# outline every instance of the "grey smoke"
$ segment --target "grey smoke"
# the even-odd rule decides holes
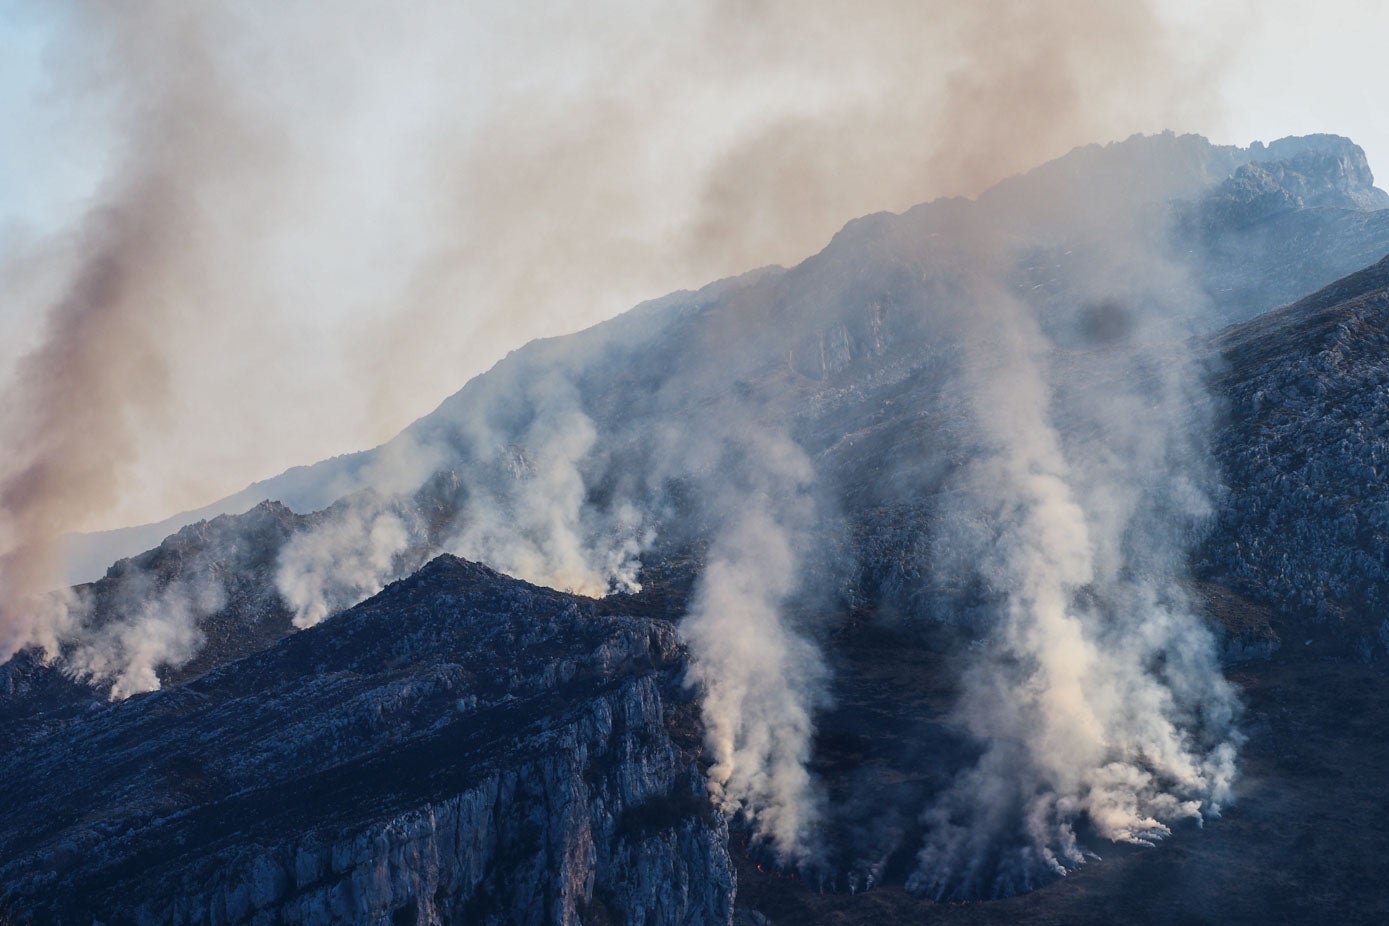
[[[207,578],[174,582],[158,590],[137,574],[123,586],[117,617],[97,626],[85,628],[70,651],[63,653],[59,665],[66,674],[108,687],[108,696],[113,701],[161,688],[159,669],[179,669],[194,657],[204,642],[197,618],[219,611],[227,604],[222,586]]]
[[[5,450],[0,469],[0,661],[29,644],[53,636],[53,628],[43,626],[41,597],[54,586],[62,558],[61,537],[94,514],[117,505],[132,465],[142,458],[141,434],[159,424],[173,398],[168,352],[195,304],[207,297],[227,268],[203,227],[204,211],[250,175],[258,152],[256,134],[240,121],[202,53],[202,36],[196,20],[173,12],[151,23],[127,20],[123,14],[99,8],[91,11],[109,42],[89,41],[76,46],[104,65],[114,43],[131,52],[122,79],[139,88],[149,105],[137,115],[139,133],[105,204],[93,210],[69,241],[55,242],[53,263],[66,268],[44,318],[45,334],[37,347],[20,360],[7,387],[2,426]],[[158,49],[166,43],[185,49],[175,75]]]
[[[614,591],[639,591],[639,555],[654,541],[654,522],[630,502],[620,501],[610,509],[591,504],[590,491],[603,477],[598,429],[583,408],[576,388],[558,373],[521,385],[528,415],[518,434],[502,431],[480,416],[464,420],[464,436],[472,451],[471,466],[464,476],[467,496],[459,517],[460,528],[445,546],[455,553],[529,581],[597,598]]]
[[[386,434],[512,342],[607,316],[640,296],[815,250],[847,216],[968,192],[1082,142],[1178,123],[1205,100],[1206,75],[1182,68],[1152,3],[873,3],[865,5],[697,3],[652,26],[570,10],[536,31],[529,7],[499,15],[498,46],[545,69],[552,83],[505,71],[493,84],[454,79],[453,62],[505,62],[451,43],[469,24],[440,4],[416,21],[355,6],[341,19],[171,4],[81,8],[83,30],[125,66],[114,78],[129,94],[128,153],[81,233],[66,286],[47,309],[48,333],[11,388],[0,493],[6,557],[0,565],[0,660],[27,644],[77,645],[84,671],[130,690],[152,683],[147,667],[182,659],[197,640],[182,632],[197,601],[141,611],[143,630],[92,634],[65,609],[35,604],[57,573],[58,537],[121,505],[123,477],[198,469],[158,425],[170,417],[215,439],[181,445],[289,448],[347,408],[368,408],[351,436]],[[963,548],[977,554],[1001,617],[960,709],[967,728],[986,745],[985,757],[934,810],[920,888],[967,883],[986,848],[1016,842],[1019,879],[1074,866],[1073,822],[1085,812],[1113,839],[1153,839],[1174,821],[1220,803],[1230,762],[1219,718],[1230,698],[1172,578],[1183,532],[1200,517],[1201,479],[1158,453],[1190,432],[1137,403],[1146,431],[1086,448],[1069,445],[1052,406],[1059,392],[1037,323],[1001,288],[979,295],[1003,340],[967,354],[980,454],[957,488]],[[739,486],[693,476],[715,536],[687,626],[708,722],[716,795],[746,815],[787,862],[812,855],[820,794],[805,767],[826,672],[792,605],[805,583],[810,471],[781,440],[730,436],[750,458],[776,444],[773,464],[748,464]],[[537,384],[529,425],[472,434],[477,473],[464,473],[457,530],[444,539],[378,502],[356,501],[285,551],[279,586],[303,626],[393,579],[413,546],[435,541],[531,579],[594,594],[636,586],[638,557],[654,538],[649,496],[595,506],[591,497],[607,473],[592,419],[562,378]],[[327,115],[359,90],[357,41],[372,59],[419,65],[420,121],[336,125]],[[383,184],[336,183],[332,165],[354,179],[340,152],[393,153],[364,143],[377,135],[429,154]],[[324,346],[321,317],[278,327],[276,309],[348,298],[356,287],[371,293],[346,339]],[[271,350],[257,377],[197,378],[198,359]],[[285,87],[348,88],[284,106],[263,93],[261,65]],[[1134,472],[1179,490],[1175,514],[1129,492]],[[496,92],[471,119],[438,118],[468,104],[474,86]],[[394,232],[379,237],[341,220],[362,213]],[[572,52],[575,15],[599,32]],[[359,260],[338,265],[312,244],[319,239]],[[270,408],[301,414],[272,430]],[[193,322],[225,319],[205,341]],[[380,278],[361,267],[402,267]],[[241,412],[248,389],[262,404]]]
[[[655,517],[633,501],[620,497],[603,506],[590,497],[607,472],[596,425],[584,410],[578,392],[559,371],[550,371],[522,381],[501,401],[470,406],[452,418],[453,432],[423,437],[408,432],[386,446],[360,480],[374,487],[349,496],[317,516],[313,524],[290,540],[279,557],[275,584],[299,627],[307,627],[376,593],[388,582],[406,576],[432,555],[449,551],[530,582],[593,597],[640,590],[640,555],[655,539]],[[435,470],[446,473],[453,487],[440,496]]]
[[[751,824],[755,838],[769,845],[784,864],[802,865],[819,861],[824,794],[809,770],[817,710],[828,705],[828,671],[804,618],[797,622],[791,609],[802,594],[814,556],[814,533],[821,528],[814,492],[815,474],[811,463],[792,441],[763,426],[750,426],[726,431],[723,440],[692,448],[683,441],[679,445],[699,467],[701,454],[712,451],[717,462],[708,475],[719,484],[705,484],[703,503],[715,519],[712,541],[681,630],[691,649],[690,681],[700,687],[707,748],[713,763],[708,772],[710,791],[717,804],[731,814],[742,813]]]
[[[405,572],[405,556],[421,534],[417,514],[401,505],[391,505],[370,489],[327,510],[311,529],[295,534],[280,552],[275,576],[276,588],[293,614],[293,625],[298,628],[312,627],[330,615],[360,602]]]
[[[992,290],[952,308],[963,326],[975,305],[987,309],[965,341],[996,334],[1003,342],[967,350],[965,390],[981,429],[983,447],[960,522],[985,526],[990,542],[966,547],[1006,606],[989,658],[973,673],[960,711],[968,730],[985,744],[985,758],[926,814],[932,828],[914,888],[939,895],[995,890],[976,883],[982,869],[1027,883],[1080,864],[1072,825],[1085,814],[1106,838],[1134,841],[1157,839],[1175,819],[1218,811],[1232,777],[1232,698],[1211,655],[1210,641],[1179,595],[1096,570],[1157,569],[1163,590],[1178,550],[1159,562],[1125,551],[1130,532],[1158,535],[1125,500],[1105,497],[1128,484],[1087,472],[1078,491],[1058,429],[1050,424],[1052,390],[1041,329],[1006,290],[1004,265],[994,261],[997,244],[955,228],[964,260],[984,266]],[[836,113],[786,118],[740,142],[712,176],[696,239],[729,253],[756,249],[758,236],[777,226],[745,219],[753,209],[813,227],[820,197],[844,191],[840,178],[856,176],[888,196],[893,189],[976,193],[1001,176],[1040,160],[1108,108],[1134,105],[1138,68],[1161,66],[1171,52],[1151,6],[1079,3],[1060,8],[991,2],[932,9],[935,36],[922,35],[922,22],[875,5],[879,17],[816,7],[795,15],[823,15],[833,36],[875,44],[863,57],[892,61],[902,42],[915,56],[944,33],[956,61],[941,98],[926,93],[904,106],[860,101]],[[741,501],[745,514],[719,527],[685,627],[705,701],[713,792],[726,808],[742,810],[785,863],[804,863],[814,856],[823,796],[807,770],[816,707],[826,696],[825,668],[812,643],[785,623],[784,604],[797,591],[796,537],[752,497]],[[1075,598],[1101,581],[1114,597],[1105,605],[1144,625],[1140,644],[1097,637],[1083,622],[1105,624],[1105,616],[1075,613]],[[775,7],[731,5],[725,11],[777,52],[787,14]],[[1106,204],[1030,203],[1033,240],[1046,240],[1046,223]],[[1148,278],[1140,250],[1113,248],[1130,266],[1100,268],[1091,283],[1103,296],[1108,279],[1127,270]],[[1107,446],[1124,466],[1162,468],[1142,454],[1153,445]],[[1182,458],[1167,483],[1200,507]],[[1211,744],[1192,745],[1192,716],[1209,710]],[[1148,659],[1170,657],[1175,679],[1152,677]],[[1017,842],[1020,856],[1000,862],[989,854]],[[876,143],[888,143],[897,157],[877,163]],[[1180,97],[1160,96],[1147,100],[1162,109]],[[1153,441],[1187,439],[1182,427]],[[1014,662],[1037,668],[1010,677]],[[1116,675],[1099,664],[1117,656]],[[915,85],[906,72],[894,89]],[[1175,520],[1200,516],[1182,509]]]
[[[1142,267],[1126,266],[1121,224],[1107,256],[1115,266],[1136,272],[1123,296],[1144,328],[1128,342],[1063,352],[1047,337],[1039,310],[985,275],[971,282],[968,312],[960,312],[962,367],[957,384],[970,414],[960,438],[970,454],[943,499],[933,537],[953,581],[976,579],[985,591],[983,646],[966,672],[956,722],[983,747],[982,757],[930,805],[923,818],[928,831],[911,887],[938,898],[993,896],[1031,889],[1082,864],[1087,856],[1076,830],[1083,820],[1102,839],[1147,845],[1170,834],[1175,823],[1217,815],[1231,796],[1238,742],[1236,697],[1222,675],[1211,636],[1184,591],[1185,557],[1209,514],[1214,469],[1209,456],[1201,370],[1182,337],[1202,302],[1160,255],[1150,251]]]
[[[52,104],[94,135],[86,149],[115,151],[91,216],[119,207],[148,173],[169,181],[148,186],[144,209],[181,218],[176,231],[162,221],[150,261],[169,267],[159,300],[200,325],[150,324],[143,335],[171,384],[156,412],[128,423],[137,459],[108,456],[126,476],[116,502],[86,505],[78,530],[191,507],[279,467],[381,441],[506,349],[535,336],[581,328],[641,298],[773,261],[796,260],[818,248],[851,215],[963,193],[1095,138],[1114,138],[1198,118],[1209,107],[1208,74],[1193,68],[1149,3],[1118,6],[1089,0],[1046,9],[1014,2],[901,4],[882,0],[851,9],[838,4],[750,4],[709,0],[638,18],[627,8],[412,6],[409,16],[362,2],[337,3],[330,18],[315,7],[279,4],[57,4],[52,19]],[[40,288],[9,286],[41,263],[17,246],[9,261],[7,300],[36,319],[47,307]],[[243,375],[247,355],[257,357],[255,377]]]

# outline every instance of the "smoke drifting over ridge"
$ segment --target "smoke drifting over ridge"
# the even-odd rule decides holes
[[[153,106],[139,115],[140,130],[108,202],[93,212],[60,258],[69,268],[46,315],[44,343],[21,360],[7,389],[6,413],[0,421],[6,445],[0,475],[0,660],[27,644],[51,636],[33,617],[50,606],[37,603],[59,573],[62,533],[82,523],[90,511],[113,508],[141,452],[141,430],[164,425],[174,400],[169,351],[186,332],[193,308],[218,305],[227,256],[216,247],[201,217],[215,204],[229,208],[257,163],[259,138],[241,123],[202,55],[197,25],[172,14],[147,32],[115,11],[95,12],[137,62],[124,77],[142,89]],[[180,44],[186,52],[176,71],[160,67],[159,44]],[[96,46],[86,49],[99,57],[104,48]]]
[[[141,471],[174,488],[132,484],[117,516],[130,519],[201,502],[267,471],[386,437],[508,348],[532,336],[584,326],[648,296],[773,261],[797,260],[819,247],[846,218],[879,208],[903,208],[935,195],[976,192],[995,179],[1085,142],[1188,122],[1207,96],[1181,80],[1173,43],[1152,11],[1088,3],[1058,5],[1052,18],[1025,4],[876,4],[850,11],[837,5],[677,4],[654,19],[616,2],[602,17],[590,8],[548,6],[544,17],[523,5],[469,12],[448,4],[418,6],[412,16],[386,15],[369,4],[337,4],[333,20],[281,5],[198,6],[152,3],[127,6],[121,19],[78,3],[54,21],[52,95],[59,105],[95,109],[114,127],[92,133],[130,157],[116,159],[97,204],[116,198],[162,140],[147,118],[169,84],[191,101],[210,155],[168,197],[172,203],[213,200],[191,216],[215,264],[242,271],[217,283],[226,320],[206,335],[160,332],[172,380],[168,433],[140,427]],[[217,192],[224,170],[241,164],[237,190],[253,202],[251,226]],[[221,355],[264,354],[263,386],[237,378]],[[264,442],[236,441],[200,420],[221,416],[266,434]],[[214,140],[224,122],[227,132],[257,132],[265,146],[249,163],[244,146]],[[1145,82],[1144,73],[1162,73],[1163,100]],[[111,65],[91,74],[92,47]],[[1056,71],[1040,100],[1038,71]],[[178,30],[179,41],[140,41]],[[90,512],[81,529],[104,523]]]
[[[601,317],[641,294],[812,251],[845,217],[947,193],[967,193],[1083,141],[1181,122],[1200,93],[1173,80],[1166,34],[1151,6],[1082,2],[1056,6],[1004,2],[907,6],[691,4],[673,11],[679,27],[620,17],[534,79],[521,73],[465,127],[422,118],[404,133],[428,153],[384,213],[404,219],[399,242],[361,235],[346,250],[383,242],[396,271],[367,281],[371,306],[342,324],[359,335],[332,346],[374,371],[368,385],[344,382],[344,397],[377,409],[367,429],[386,429],[490,355],[462,346],[470,338],[490,346]],[[1149,531],[1153,497],[1125,498],[1115,471],[1159,472],[1175,486],[1201,461],[1153,456],[1186,426],[1162,413],[1140,418],[1164,438],[1069,448],[1052,406],[1096,416],[1109,407],[1062,401],[1039,322],[1002,289],[1003,265],[984,260],[987,282],[954,310],[991,307],[959,381],[983,430],[961,505],[993,541],[983,570],[1001,617],[960,709],[965,727],[988,746],[982,763],[926,813],[933,825],[917,887],[940,895],[1007,889],[1079,863],[1071,828],[1083,812],[1110,838],[1147,839],[1222,798],[1230,757],[1218,717],[1190,744],[1192,718],[1230,704],[1190,610],[1170,588],[1186,523],[1199,520],[1199,484],[1184,491],[1194,502]],[[5,577],[7,647],[50,638],[88,643],[76,626],[32,618],[13,603],[47,587],[60,534],[117,501],[113,479],[144,464],[150,417],[175,414],[177,355],[196,344],[185,314],[221,305],[251,328],[266,317],[236,301],[280,307],[292,293],[332,298],[342,285],[315,292],[313,225],[296,225],[274,195],[310,177],[320,112],[299,124],[267,98],[235,94],[256,55],[220,55],[200,40],[212,20],[235,36],[263,19],[150,4],[129,24],[90,20],[101,38],[134,50],[140,28],[167,39],[151,59],[167,66],[136,93],[145,104],[175,84],[162,114],[199,144],[232,134],[163,171],[165,152],[135,147],[129,171],[154,185],[114,183],[113,210],[135,210],[72,275],[111,264],[145,282],[50,312],[53,334],[29,360],[17,404],[35,417],[15,426],[13,446],[33,447],[33,458],[6,470],[2,499],[14,531],[14,570]],[[826,676],[812,636],[787,616],[802,587],[812,468],[803,460],[735,490],[692,479],[716,529],[687,630],[705,703],[716,796],[744,812],[787,862],[812,861],[822,797],[807,769],[815,710],[825,702]],[[534,580],[591,593],[636,582],[634,558],[649,541],[648,497],[606,509],[621,526],[613,549],[594,549],[590,495],[596,484],[594,423],[558,381],[539,383],[526,458],[503,446],[476,457],[482,467],[521,465],[515,489],[472,491],[451,546]],[[281,559],[281,587],[303,626],[393,579],[416,526],[363,502]],[[513,13],[496,13],[497,40],[544,52],[573,36],[568,10],[551,32],[522,34]],[[65,383],[91,383],[100,395],[98,428],[79,416]],[[433,72],[419,82],[425,111],[445,114],[463,96],[437,89]],[[232,244],[265,227],[281,247],[247,253]],[[294,286],[247,289],[242,277],[296,275]],[[425,60],[447,77],[448,42],[432,38]],[[134,648],[176,659],[192,642],[170,630],[170,646]],[[188,80],[187,47],[207,54],[207,79]],[[328,37],[327,70],[351,58],[336,31]],[[441,35],[454,20],[440,6],[425,21]],[[123,671],[122,692],[151,682],[150,673]],[[384,31],[392,44],[420,38],[408,24]],[[224,201],[246,189],[259,192],[243,213]],[[1156,677],[1146,666],[1157,654],[1181,668]],[[277,137],[264,149],[242,143],[270,125]],[[200,208],[210,196],[231,212],[213,220]],[[767,452],[761,439],[740,439],[747,456]],[[997,359],[1004,378],[969,371]],[[1137,675],[1109,674],[1111,656]],[[85,351],[84,325],[102,330]],[[112,665],[84,650],[83,665]],[[221,260],[238,255],[234,281]],[[136,142],[161,138],[137,127]]]
[[[558,374],[551,374],[522,386],[531,416],[513,443],[483,421],[467,422],[468,438],[477,451],[466,474],[467,495],[455,529],[443,545],[458,555],[484,562],[519,578],[598,598],[613,591],[638,591],[639,554],[652,543],[652,520],[627,501],[609,511],[590,504],[589,492],[603,477],[602,461],[595,452],[599,434],[572,384]]]

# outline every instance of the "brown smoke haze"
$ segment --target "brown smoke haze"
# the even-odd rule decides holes
[[[26,615],[35,595],[49,589],[60,566],[60,535],[119,503],[131,470],[143,462],[142,442],[149,431],[168,425],[174,403],[171,356],[188,337],[198,309],[218,305],[219,264],[235,257],[209,240],[201,212],[219,195],[231,198],[251,172],[264,142],[243,128],[202,55],[199,24],[170,15],[146,29],[113,14],[103,25],[120,50],[122,75],[148,105],[133,116],[139,127],[109,201],[93,211],[69,239],[54,243],[69,270],[43,320],[46,329],[40,346],[19,361],[8,389],[3,423],[5,439],[0,504],[4,556],[0,561],[0,582],[6,615],[0,653],[6,659],[31,633]],[[176,69],[161,68],[157,51],[167,42],[185,49]],[[95,60],[110,52],[110,45],[83,45]],[[117,65],[111,58],[94,64],[94,71]]]
[[[2,287],[5,312],[43,325],[38,345],[7,372],[0,465],[1,660],[34,635],[22,602],[54,584],[64,533],[151,519],[208,501],[275,470],[380,441],[526,339],[581,328],[645,298],[768,263],[796,261],[818,249],[847,218],[949,195],[967,195],[1079,144],[1169,128],[1203,128],[1213,113],[1209,61],[1182,47],[1153,4],[1101,2],[867,2],[857,4],[724,2],[409,6],[143,3],[66,5],[51,21],[51,105],[89,114],[108,168],[91,209],[57,233],[10,245]]]

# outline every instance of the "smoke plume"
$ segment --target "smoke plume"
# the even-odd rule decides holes
[[[1211,657],[1209,641],[1172,583],[1180,548],[1136,549],[1138,539],[1161,535],[1124,495],[1124,475],[1075,471],[1054,425],[1042,330],[1006,289],[1009,266],[993,260],[998,243],[952,228],[966,259],[986,265],[993,291],[937,311],[965,316],[978,305],[997,310],[977,316],[965,390],[982,430],[979,459],[959,523],[989,525],[996,533],[961,553],[980,562],[1004,613],[988,658],[973,672],[960,711],[964,727],[985,745],[985,758],[926,814],[931,833],[913,887],[939,896],[1013,890],[1080,863],[1072,826],[1085,814],[1108,839],[1156,839],[1174,820],[1217,810],[1228,789],[1233,753],[1228,737],[1233,700]],[[789,17],[817,17],[834,40],[879,63],[863,80],[889,75],[880,97],[831,94],[808,112],[774,119],[735,143],[711,173],[689,241],[696,249],[735,261],[769,246],[762,235],[803,246],[798,234],[817,227],[818,216],[874,199],[888,207],[936,193],[976,193],[1001,177],[1060,152],[1127,109],[1172,118],[1185,103],[1144,87],[1134,62],[1170,72],[1168,38],[1151,6],[1078,3],[1061,6],[1005,3],[935,6],[919,19],[896,4],[873,4],[871,11],[730,4],[722,10],[744,35],[765,39],[768,58],[789,54]],[[806,863],[814,854],[823,797],[807,770],[815,706],[825,700],[826,672],[812,642],[785,624],[784,605],[799,588],[794,543],[772,515],[748,498],[745,514],[720,528],[685,625],[704,699],[713,791],[728,809],[741,809],[786,863]],[[1148,440],[1086,448],[1116,464],[1169,475],[1166,486],[1200,509],[1200,493],[1185,483],[1191,458],[1154,462],[1141,454],[1189,437],[1185,427],[1163,417],[1177,406],[1164,404]],[[1036,203],[1018,234],[1046,241],[1045,220],[1091,209],[1092,204]],[[912,69],[934,50],[946,61],[943,84]],[[1201,514],[1182,509],[1167,519],[1178,533]],[[1116,580],[1134,569],[1156,570],[1157,578]],[[1077,610],[1083,592],[1107,596]],[[940,544],[959,545],[945,528]],[[1091,281],[1103,293],[1106,275]]]
[[[764,428],[729,431],[722,447],[716,447],[718,488],[706,486],[704,502],[719,520],[681,632],[691,648],[690,682],[701,687],[707,747],[713,763],[708,772],[710,792],[724,811],[746,815],[756,839],[767,843],[783,863],[801,865],[818,861],[823,794],[807,768],[813,747],[814,711],[828,704],[827,672],[809,628],[794,619],[793,606],[803,593],[804,571],[809,569],[817,517],[813,468],[794,443]]]
[[[44,319],[45,333],[39,346],[19,362],[8,389],[3,425],[5,451],[0,472],[0,661],[28,644],[52,636],[53,628],[43,626],[41,599],[59,574],[62,535],[118,503],[132,464],[142,459],[140,433],[159,423],[174,400],[167,350],[182,326],[222,275],[213,267],[227,255],[212,253],[201,214],[252,171],[259,142],[239,121],[200,54],[202,39],[198,23],[170,9],[154,23],[127,22],[120,11],[93,9],[92,14],[132,57],[120,65],[150,105],[140,113],[138,135],[106,204],[92,210],[58,261],[69,268]],[[165,68],[164,44],[185,49],[177,71]],[[101,60],[112,49],[94,42],[84,50]]]
[[[311,525],[291,538],[279,555],[275,586],[293,613],[295,627],[307,627],[376,593],[388,582],[408,575],[429,557],[446,550],[533,583],[599,598],[614,591],[639,592],[640,554],[654,542],[655,517],[650,505],[643,507],[617,492],[604,504],[593,496],[609,475],[596,424],[585,412],[577,389],[559,372],[552,369],[506,380],[505,395],[491,390],[449,416],[450,431],[422,437],[408,432],[379,450],[368,470],[357,478],[370,485],[315,516]]]
[[[1222,676],[1211,638],[1181,586],[1186,554],[1208,516],[1213,470],[1207,451],[1201,371],[1182,338],[1201,301],[1168,264],[1165,293],[1139,289],[1162,275],[1162,258],[1153,255],[1124,297],[1139,329],[1118,344],[1105,339],[1069,353],[1055,347],[1034,307],[989,279],[974,282],[961,324],[962,367],[956,384],[970,412],[970,427],[956,436],[969,453],[942,501],[933,535],[953,584],[983,588],[982,648],[966,673],[956,721],[982,747],[982,756],[934,801],[923,817],[928,833],[911,888],[939,899],[1005,895],[1031,889],[1082,864],[1088,853],[1077,833],[1082,821],[1100,838],[1144,845],[1168,835],[1174,823],[1217,815],[1229,797],[1234,774],[1236,699]],[[1108,259],[1122,266],[1122,224]]]
[[[391,505],[374,492],[369,490],[347,499],[322,513],[314,526],[293,536],[279,554],[275,584],[284,602],[293,611],[293,625],[298,628],[312,627],[329,615],[352,606],[379,591],[388,582],[406,574],[406,555],[422,535],[417,514],[403,505]],[[413,565],[418,556],[408,559]]]
[[[57,573],[61,536],[124,512],[185,507],[289,463],[381,439],[520,340],[593,323],[652,293],[812,252],[848,217],[980,189],[1075,145],[1200,119],[1209,74],[1189,66],[1153,4],[1102,2],[753,3],[713,0],[669,6],[658,20],[626,3],[485,9],[438,3],[408,17],[363,3],[316,11],[286,4],[76,6],[61,27],[75,36],[63,61],[110,61],[119,152],[96,206],[75,226],[53,299],[30,308],[47,329],[9,387],[0,482],[0,660],[29,644],[78,646],[85,672],[129,690],[152,683],[146,667],[194,647],[178,607],[144,613],[147,631],[88,637],[65,608],[35,604]],[[1183,393],[1159,369],[1156,407],[1147,388],[1113,390],[1113,401],[1064,398],[1041,325],[991,270],[975,299],[984,326],[967,333],[962,387],[978,431],[939,536],[972,555],[998,618],[959,711],[985,755],[934,808],[918,888],[937,895],[1027,882],[1078,863],[1074,823],[1083,814],[1108,837],[1141,841],[1220,802],[1228,775],[1228,694],[1172,578],[1183,538],[1200,519],[1200,478],[1190,477],[1192,432],[1169,413]],[[812,858],[820,795],[805,766],[826,677],[809,629],[794,620],[817,520],[809,466],[776,421],[760,437],[730,431],[709,441],[742,461],[712,474],[675,461],[664,472],[693,486],[714,540],[686,627],[704,700],[716,796],[741,811],[788,862]],[[448,537],[380,502],[353,501],[284,551],[278,585],[304,627],[392,578],[415,546],[438,543],[527,578],[593,594],[636,586],[637,556],[653,541],[649,493],[597,499],[615,482],[595,420],[562,376],[532,383],[524,425],[474,432]],[[74,98],[91,93],[93,71],[84,68],[59,87]],[[1068,416],[1111,434],[1086,443],[1067,436]],[[712,380],[724,374],[716,357],[701,369]]]
[[[127,4],[119,17],[97,4],[60,5],[41,25],[52,41],[47,107],[80,116],[96,150],[120,155],[89,167],[100,178],[94,214],[77,219],[58,241],[123,201],[149,176],[143,208],[179,212],[186,221],[147,246],[182,281],[208,280],[200,291],[164,290],[167,300],[199,318],[200,329],[152,324],[147,346],[169,367],[164,430],[141,421],[121,498],[74,521],[83,530],[199,504],[277,468],[380,441],[526,338],[583,327],[653,294],[815,251],[850,216],[970,192],[1078,144],[1201,119],[1209,98],[1204,74],[1149,4],[902,3],[880,0],[851,9],[835,4],[755,4],[712,0],[675,4],[653,18],[617,1],[590,7],[515,4],[495,10],[420,3],[407,16],[350,0],[332,12],[281,4]],[[243,375],[247,355],[260,358],[254,379]],[[238,427],[259,433],[261,441],[234,440]],[[24,305],[32,317],[52,306]]]
[[[562,376],[553,373],[521,385],[526,408],[523,425],[502,431],[481,415],[464,421],[466,437],[472,453],[465,479],[466,500],[458,517],[460,529],[445,545],[455,553],[531,582],[597,598],[614,591],[639,591],[639,554],[653,541],[653,526],[637,507],[624,500],[607,507],[594,504],[590,496],[605,474],[598,449],[599,431],[584,410],[576,388]]]
[[[177,581],[161,589],[156,589],[138,572],[123,582],[114,620],[83,629],[74,648],[63,656],[61,666],[66,674],[98,684],[109,685],[108,697],[113,701],[160,688],[159,668],[181,668],[194,656],[203,643],[203,636],[197,625],[198,617],[216,612],[227,604],[221,585],[207,579]]]

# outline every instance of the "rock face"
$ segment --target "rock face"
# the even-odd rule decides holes
[[[1256,144],[1251,150],[1252,162],[1242,166],[1205,196],[1201,205],[1208,227],[1230,229],[1242,227],[1299,209],[1338,209],[1372,211],[1389,208],[1389,195],[1374,186],[1374,179],[1363,151],[1347,139],[1326,135],[1282,139],[1267,147]]]
[[[526,585],[465,561],[444,556],[355,609],[187,684],[39,726],[0,755],[8,798],[0,814],[0,881],[8,907],[21,921],[165,924],[232,923],[727,923],[732,916],[733,880],[725,823],[709,804],[697,760],[699,730],[680,680],[684,654],[669,623],[603,615],[601,604]]]
[[[1227,402],[1227,423],[1217,447],[1229,486],[1216,532],[1207,547],[1204,571],[1287,614],[1304,620],[1302,637],[1330,637],[1367,659],[1389,656],[1389,638],[1381,622],[1389,595],[1389,498],[1384,477],[1389,455],[1389,257],[1296,303],[1224,332],[1217,341],[1227,366],[1217,385]]]

